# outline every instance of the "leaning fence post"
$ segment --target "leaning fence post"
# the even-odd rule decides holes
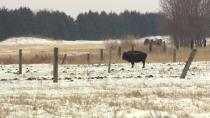
[[[108,69],[108,73],[112,72],[111,71],[111,67],[112,55],[112,46],[109,51],[109,60]]]
[[[22,74],[22,65],[23,61],[22,54],[22,49],[19,49],[19,74]]]
[[[54,60],[53,73],[53,82],[56,83],[58,82],[58,48],[54,48]]]
[[[180,78],[183,79],[185,79],[186,76],[190,66],[196,54],[197,50],[195,49],[193,49],[191,53],[185,66],[182,73]]]
[[[62,63],[63,65],[67,57],[67,54],[64,55],[61,65]]]
[[[176,49],[174,49],[173,52],[173,62],[176,62]]]

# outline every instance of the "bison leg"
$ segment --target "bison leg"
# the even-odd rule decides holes
[[[142,61],[143,65],[143,68],[145,68],[145,61]]]
[[[132,66],[133,69],[134,67],[134,62],[131,62]]]

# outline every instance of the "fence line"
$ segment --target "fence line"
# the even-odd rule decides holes
[[[98,56],[100,57],[99,64],[101,64],[103,60],[104,62],[104,57],[108,56],[107,57],[108,63],[108,70],[109,74],[111,71],[111,67],[113,56],[113,48],[110,48],[109,51],[108,55],[104,56],[104,49],[99,49],[100,54],[98,53],[94,53],[97,54],[97,59],[98,61]],[[53,82],[57,82],[58,80],[58,63],[59,59],[58,48],[54,48],[53,72]],[[177,50],[175,49],[168,48],[169,51],[166,52],[168,53],[164,53],[164,56],[166,57],[168,56],[172,62],[176,62],[178,61],[176,60],[181,58],[177,58]],[[192,62],[195,55],[193,51],[195,50],[193,49],[192,53],[191,51],[191,56],[190,56],[181,76],[181,78],[185,78],[186,75],[188,70],[189,70],[189,67]],[[25,64],[25,61],[23,59],[23,50],[21,49],[19,49],[19,74],[20,74],[24,73],[22,71],[23,60]],[[93,53],[88,53],[86,54],[82,54],[87,56],[86,60],[89,65],[92,58],[92,54],[95,54]],[[114,54],[116,54],[116,57],[122,54],[121,53],[122,48],[120,47],[115,49]],[[66,61],[68,57],[68,54],[64,54],[64,57],[62,57],[62,60],[61,64],[64,64]],[[162,49],[165,49],[161,47],[162,48],[158,48],[160,52],[163,52]],[[158,52],[155,49],[157,48],[154,48],[154,52]],[[134,50],[134,46],[132,46],[131,49]],[[166,55],[169,54],[170,51],[170,56]],[[154,53],[150,54],[153,55],[154,55]],[[187,52],[188,54],[188,49]],[[197,49],[195,52],[196,53]],[[164,59],[165,62],[165,58]],[[179,51],[180,53],[180,50]],[[25,57],[25,54],[24,55]],[[171,58],[172,57],[174,58]],[[85,58],[84,59],[85,61]]]

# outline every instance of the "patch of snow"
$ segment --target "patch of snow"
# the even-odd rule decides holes
[[[18,64],[8,65],[0,65],[0,86],[0,103],[1,107],[0,110],[1,114],[0,115],[8,113],[8,117],[12,118],[21,117],[104,117],[109,118],[114,117],[118,118],[125,117],[131,118],[136,117],[170,117],[174,118],[181,117],[209,117],[209,111],[210,101],[209,97],[210,93],[210,75],[209,62],[193,62],[186,79],[180,79],[179,77],[184,67],[184,63],[169,63],[165,64],[157,63],[147,64],[146,68],[142,69],[142,65],[138,64],[132,69],[130,64],[113,64],[111,67],[112,73],[107,73],[107,65],[103,64],[101,66],[97,65],[59,65],[59,78],[58,83],[53,83],[52,79],[53,71],[53,66],[49,64],[39,64],[23,65],[23,75],[18,74]],[[7,109],[5,111],[1,109]]]
[[[82,40],[68,41],[62,40],[58,40],[57,43],[64,44],[75,44],[73,45],[80,44],[104,44],[104,41],[94,41]]]
[[[57,42],[52,40],[39,38],[27,37],[16,37],[18,38],[14,37],[14,38],[10,38],[5,40],[1,42],[0,41],[0,45],[16,45],[18,44],[23,45],[27,44],[31,45],[29,44],[33,45],[31,44],[36,45],[40,45],[53,44]]]
[[[46,39],[42,38],[28,37],[13,37],[15,38],[10,38],[0,42],[0,45],[46,45],[61,44],[74,44],[72,45],[81,44],[102,44],[105,42],[103,41],[92,41],[82,40],[70,41],[60,40]]]
[[[42,38],[28,37],[13,37],[15,38],[10,38],[0,42],[0,45],[46,45],[63,44],[70,44],[74,45],[81,44],[104,44],[105,41],[110,41],[114,43],[120,43],[120,39],[116,39],[104,40],[96,41],[80,40],[71,41],[61,40],[46,39]],[[143,37],[138,39],[137,38],[138,42],[143,43],[145,39],[156,40],[161,39],[167,43],[171,43],[172,41],[172,40],[170,36],[146,36],[148,37]],[[207,45],[209,45],[210,43],[210,38],[206,38],[207,40]]]
[[[174,115],[170,115],[170,114],[166,112],[156,111],[150,110],[152,111],[148,110],[146,111],[142,110],[134,109],[130,109],[127,111],[122,111],[118,112],[118,116],[116,116],[120,118],[122,116],[126,118],[141,118],[139,117],[148,118],[166,118],[164,117],[176,118],[176,116]]]

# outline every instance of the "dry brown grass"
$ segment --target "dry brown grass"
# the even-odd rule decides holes
[[[146,95],[141,94],[140,91],[133,91],[130,93],[125,93],[125,96],[129,98],[133,97],[138,98],[144,97]]]
[[[127,50],[131,50],[131,47],[134,46],[138,45],[137,40],[136,41],[135,37],[131,36],[127,36],[129,37],[123,38],[124,39],[120,40],[120,44],[119,45],[125,49]]]
[[[172,85],[166,85],[160,84],[157,89],[151,88],[147,88],[149,91],[145,94],[141,93],[145,88],[141,88],[141,87],[137,90],[130,91],[126,93],[122,92],[119,93],[118,90],[113,88],[112,92],[103,91],[91,93],[83,94],[78,94],[70,96],[66,96],[50,97],[44,94],[39,94],[35,99],[29,94],[20,92],[18,95],[12,96],[2,97],[1,99],[3,103],[16,105],[23,106],[28,105],[26,106],[31,106],[30,109],[31,111],[32,107],[36,114],[37,109],[42,109],[46,112],[55,116],[61,116],[60,109],[59,111],[60,106],[64,106],[70,108],[76,105],[81,110],[85,112],[89,112],[98,105],[105,104],[112,108],[114,116],[117,117],[117,112],[123,110],[135,109],[140,110],[151,111],[155,111],[156,116],[158,116],[159,111],[168,112],[166,113],[179,115],[179,117],[185,117],[190,118],[190,110],[183,111],[186,110],[182,107],[177,106],[177,104],[170,103],[171,100],[188,99],[192,99],[193,104],[199,108],[195,111],[202,112],[210,112],[209,105],[209,100],[206,99],[210,94],[206,92],[183,92],[172,91],[169,93],[159,88],[165,87],[169,87]],[[6,116],[10,114],[11,110],[7,108],[0,108],[1,114],[0,116]],[[170,99],[169,103],[165,102],[162,102],[159,104],[153,102],[154,97],[151,96],[157,96],[157,98],[161,98],[162,100],[166,99],[166,101]],[[182,89],[179,84],[173,84],[172,88],[173,87],[177,87],[177,91]],[[66,114],[70,116],[78,114],[74,113],[70,110],[64,114]],[[206,104],[200,104],[200,106],[196,104],[196,101],[201,101]],[[58,91],[63,88],[55,87]],[[200,88],[201,85],[196,85]],[[209,86],[205,89],[208,90]],[[189,86],[183,86],[186,88]],[[204,100],[201,98],[204,97]]]
[[[5,118],[10,114],[11,110],[8,108],[4,108],[0,107],[0,118]]]
[[[117,49],[119,46],[119,42],[116,40],[110,40],[112,39],[108,40],[110,39],[104,41],[104,45],[105,49],[111,49],[109,48]]]
[[[209,113],[210,111],[210,104],[208,103],[204,104],[202,107],[201,105],[200,111],[203,112]]]
[[[163,47],[157,46],[153,46],[153,52],[149,53],[149,47],[137,42],[134,38],[130,37],[129,38],[121,40],[120,42],[112,41],[107,41],[106,40],[104,44],[79,44],[75,45],[71,44],[67,45],[68,44],[59,44],[47,46],[48,45],[4,45],[0,47],[0,63],[3,64],[17,64],[18,62],[18,51],[19,49],[23,49],[24,61],[25,64],[48,63],[52,63],[53,61],[53,48],[58,46],[59,50],[59,62],[61,63],[62,59],[64,55],[65,54],[69,55],[67,59],[66,64],[87,64],[87,53],[90,53],[90,63],[92,64],[96,64],[100,63],[100,49],[104,49],[104,59],[103,63],[107,63],[108,61],[109,54],[108,54],[110,45],[114,47],[112,52],[113,54],[113,63],[121,63],[125,62],[118,55],[118,48],[120,45],[122,49],[122,53],[124,51],[131,50],[131,46],[134,45],[134,49],[137,50],[145,52],[148,54],[147,62],[151,63],[154,62],[158,62],[163,63],[168,62],[172,62],[173,54],[173,47],[167,47],[167,50],[165,54],[163,51]],[[206,61],[210,60],[210,56],[209,54],[210,50],[210,46],[206,48],[198,48],[198,52],[195,58],[195,61]],[[187,48],[180,48],[177,52],[177,62],[181,62],[186,61],[191,51],[191,49]],[[71,54],[75,54],[72,57]]]
[[[153,111],[151,110],[158,111],[165,111],[169,113],[173,113],[174,112],[173,109],[179,110],[179,108],[174,105],[174,106],[161,105],[155,104],[151,102],[147,101],[139,102],[135,102],[134,100],[134,102],[126,104],[126,107],[129,109],[133,109],[131,108],[145,110],[149,110]]]

